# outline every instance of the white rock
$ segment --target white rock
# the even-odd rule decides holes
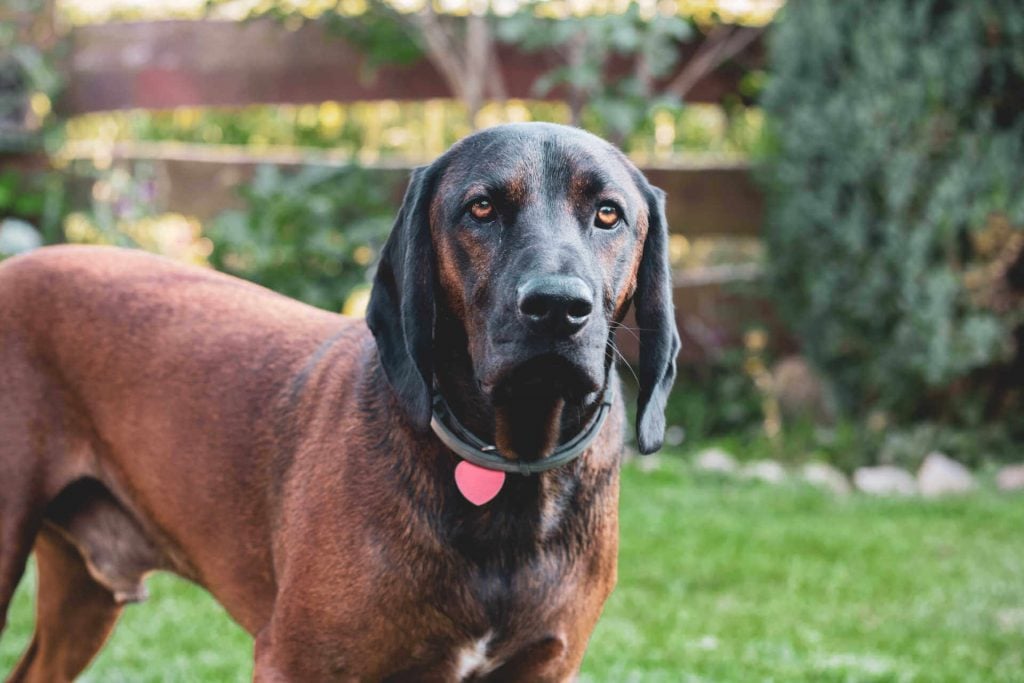
[[[666,428],[664,440],[666,445],[671,446],[678,446],[682,444],[685,439],[686,434],[684,428],[678,425],[671,425]]]
[[[845,475],[838,469],[825,463],[817,462],[811,462],[803,465],[800,472],[801,479],[814,486],[826,489],[838,495],[846,495],[850,493],[851,487]]]
[[[750,479],[754,479],[773,484],[778,484],[784,482],[787,476],[785,469],[777,462],[770,460],[761,460],[757,461],[753,461],[744,466],[740,473],[743,478]]]
[[[855,488],[863,492],[874,495],[914,495],[917,491],[917,484],[913,475],[905,470],[894,466],[885,465],[873,467],[862,467],[855,470],[853,478]]]
[[[728,474],[736,472],[738,468],[735,458],[727,452],[719,448],[711,448],[702,451],[697,455],[694,461],[697,469],[702,471]]]
[[[1006,491],[1013,491],[1024,490],[1024,463],[1003,466],[998,472],[996,478],[996,483],[999,490]]]
[[[42,246],[42,239],[40,235],[32,225],[22,220],[9,218],[0,221],[0,252],[9,255],[15,255],[29,251]]]
[[[971,491],[975,486],[974,477],[968,469],[960,463],[939,452],[932,452],[925,459],[918,471],[917,477],[918,487],[922,495],[929,497],[936,497],[944,495],[965,493]]]

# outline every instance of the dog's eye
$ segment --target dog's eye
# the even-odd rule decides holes
[[[495,210],[493,205],[489,200],[483,199],[479,199],[470,204],[470,212],[473,217],[480,221],[489,221],[493,219],[495,215]]]
[[[600,228],[609,229],[613,228],[620,222],[620,212],[617,206],[611,203],[602,203],[598,208],[595,219],[595,226]]]

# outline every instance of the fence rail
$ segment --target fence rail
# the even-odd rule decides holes
[[[212,217],[224,209],[238,205],[237,187],[248,180],[258,165],[268,163],[284,166],[315,165],[345,165],[349,160],[327,153],[300,153],[290,150],[257,155],[239,148],[157,143],[134,143],[114,146],[112,160],[150,164],[159,183],[158,209],[189,214],[204,220]],[[753,181],[747,163],[730,164],[650,167],[643,169],[649,180],[668,194],[667,217],[673,230],[689,237],[720,236],[758,236],[763,209],[761,196]],[[370,166],[402,189],[410,168],[403,164],[382,164]]]
[[[133,108],[168,108],[176,106],[235,106],[256,103],[296,103],[392,99],[415,100],[452,97],[451,92],[435,68],[426,59],[406,66],[369,67],[363,56],[343,39],[327,34],[318,24],[307,24],[293,31],[270,19],[245,22],[207,21],[171,21],[103,24],[77,27],[72,32],[68,74],[69,90],[63,106],[67,114]],[[525,53],[511,46],[500,47],[499,59],[510,98],[537,97],[533,84],[555,63],[547,53]],[[691,102],[720,101],[724,95],[736,92],[744,67],[725,65],[697,83],[686,97]],[[756,40],[734,59],[748,66],[760,63],[762,47]],[[684,60],[699,48],[699,43],[682,47]],[[545,96],[559,100],[563,94],[556,90]]]
[[[310,24],[293,31],[267,19],[249,22],[177,21],[104,24],[73,29],[66,71],[68,88],[59,106],[63,115],[136,108],[160,109],[181,106],[241,106],[250,104],[303,103],[391,99],[412,100],[452,97],[443,79],[426,60],[406,66],[388,66],[371,71],[354,47]],[[183,144],[133,143],[114,146],[111,161],[152,164],[157,181],[156,210],[181,212],[205,220],[240,203],[237,188],[248,180],[259,163],[340,165],[349,161],[328,152],[281,150],[257,154],[247,149]],[[667,214],[673,231],[689,237],[720,236],[757,237],[762,222],[763,202],[745,163],[645,167],[648,178],[668,194]],[[704,363],[723,349],[735,345],[744,326],[756,318],[770,317],[770,310],[757,298],[735,296],[727,284],[758,275],[748,268],[737,277],[731,272],[677,273],[675,288],[678,327],[685,341],[681,361]],[[761,63],[762,45],[757,40],[737,59],[743,66],[727,65],[697,83],[687,94],[688,102],[717,101],[736,91],[744,70]],[[500,58],[509,97],[535,97],[534,83],[550,66],[549,56],[528,54],[502,46]],[[376,170],[401,188],[409,169],[400,165],[377,165]],[[41,157],[3,158],[3,166],[39,166]],[[627,357],[636,358],[635,337],[623,334],[620,341]],[[700,46],[688,45],[684,60]],[[548,97],[559,100],[564,94],[554,90]],[[84,148],[78,156],[90,156]]]

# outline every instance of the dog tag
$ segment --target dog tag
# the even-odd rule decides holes
[[[466,499],[475,505],[480,506],[490,501],[500,492],[506,477],[505,472],[483,468],[467,461],[462,461],[455,467],[455,481],[459,490]]]

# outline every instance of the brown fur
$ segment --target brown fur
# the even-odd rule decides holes
[[[136,253],[106,248],[54,247],[0,265],[0,547],[0,616],[6,609],[29,552],[35,547],[40,576],[37,633],[11,680],[56,681],[73,679],[101,646],[124,602],[142,598],[141,577],[150,570],[168,569],[205,587],[256,640],[256,681],[453,681],[458,650],[490,633],[487,655],[495,668],[470,674],[467,680],[564,681],[578,669],[590,633],[616,577],[618,469],[623,425],[620,404],[587,454],[566,468],[509,482],[509,492],[482,509],[461,500],[450,479],[456,459],[433,438],[405,428],[381,370],[373,341],[363,322],[319,311],[233,278]],[[480,554],[452,550],[476,538]]]
[[[46,248],[0,264],[0,626],[33,547],[40,577],[35,636],[11,678],[15,681],[66,681],[77,675],[101,646],[125,603],[145,599],[144,575],[162,569],[204,586],[255,639],[255,681],[565,681],[573,679],[616,574],[618,473],[625,416],[613,362],[613,332],[633,297],[640,331],[636,433],[639,452],[660,448],[679,341],[672,309],[663,196],[612,146],[577,129],[537,123],[501,126],[468,136],[429,166],[415,171],[377,269],[366,322],[320,311],[231,277],[126,250],[79,247]],[[616,403],[590,447],[577,460],[538,475],[509,474],[498,497],[478,508],[458,493],[453,476],[458,460],[430,431],[431,402],[438,392],[472,433],[525,460],[541,459],[582,430],[609,394]],[[526,310],[524,291],[553,277],[568,288],[547,290],[557,309],[568,295],[586,312],[544,320]],[[592,224],[601,200],[618,202],[625,220],[609,231]],[[474,220],[465,210],[483,195],[495,206],[495,220]]]

